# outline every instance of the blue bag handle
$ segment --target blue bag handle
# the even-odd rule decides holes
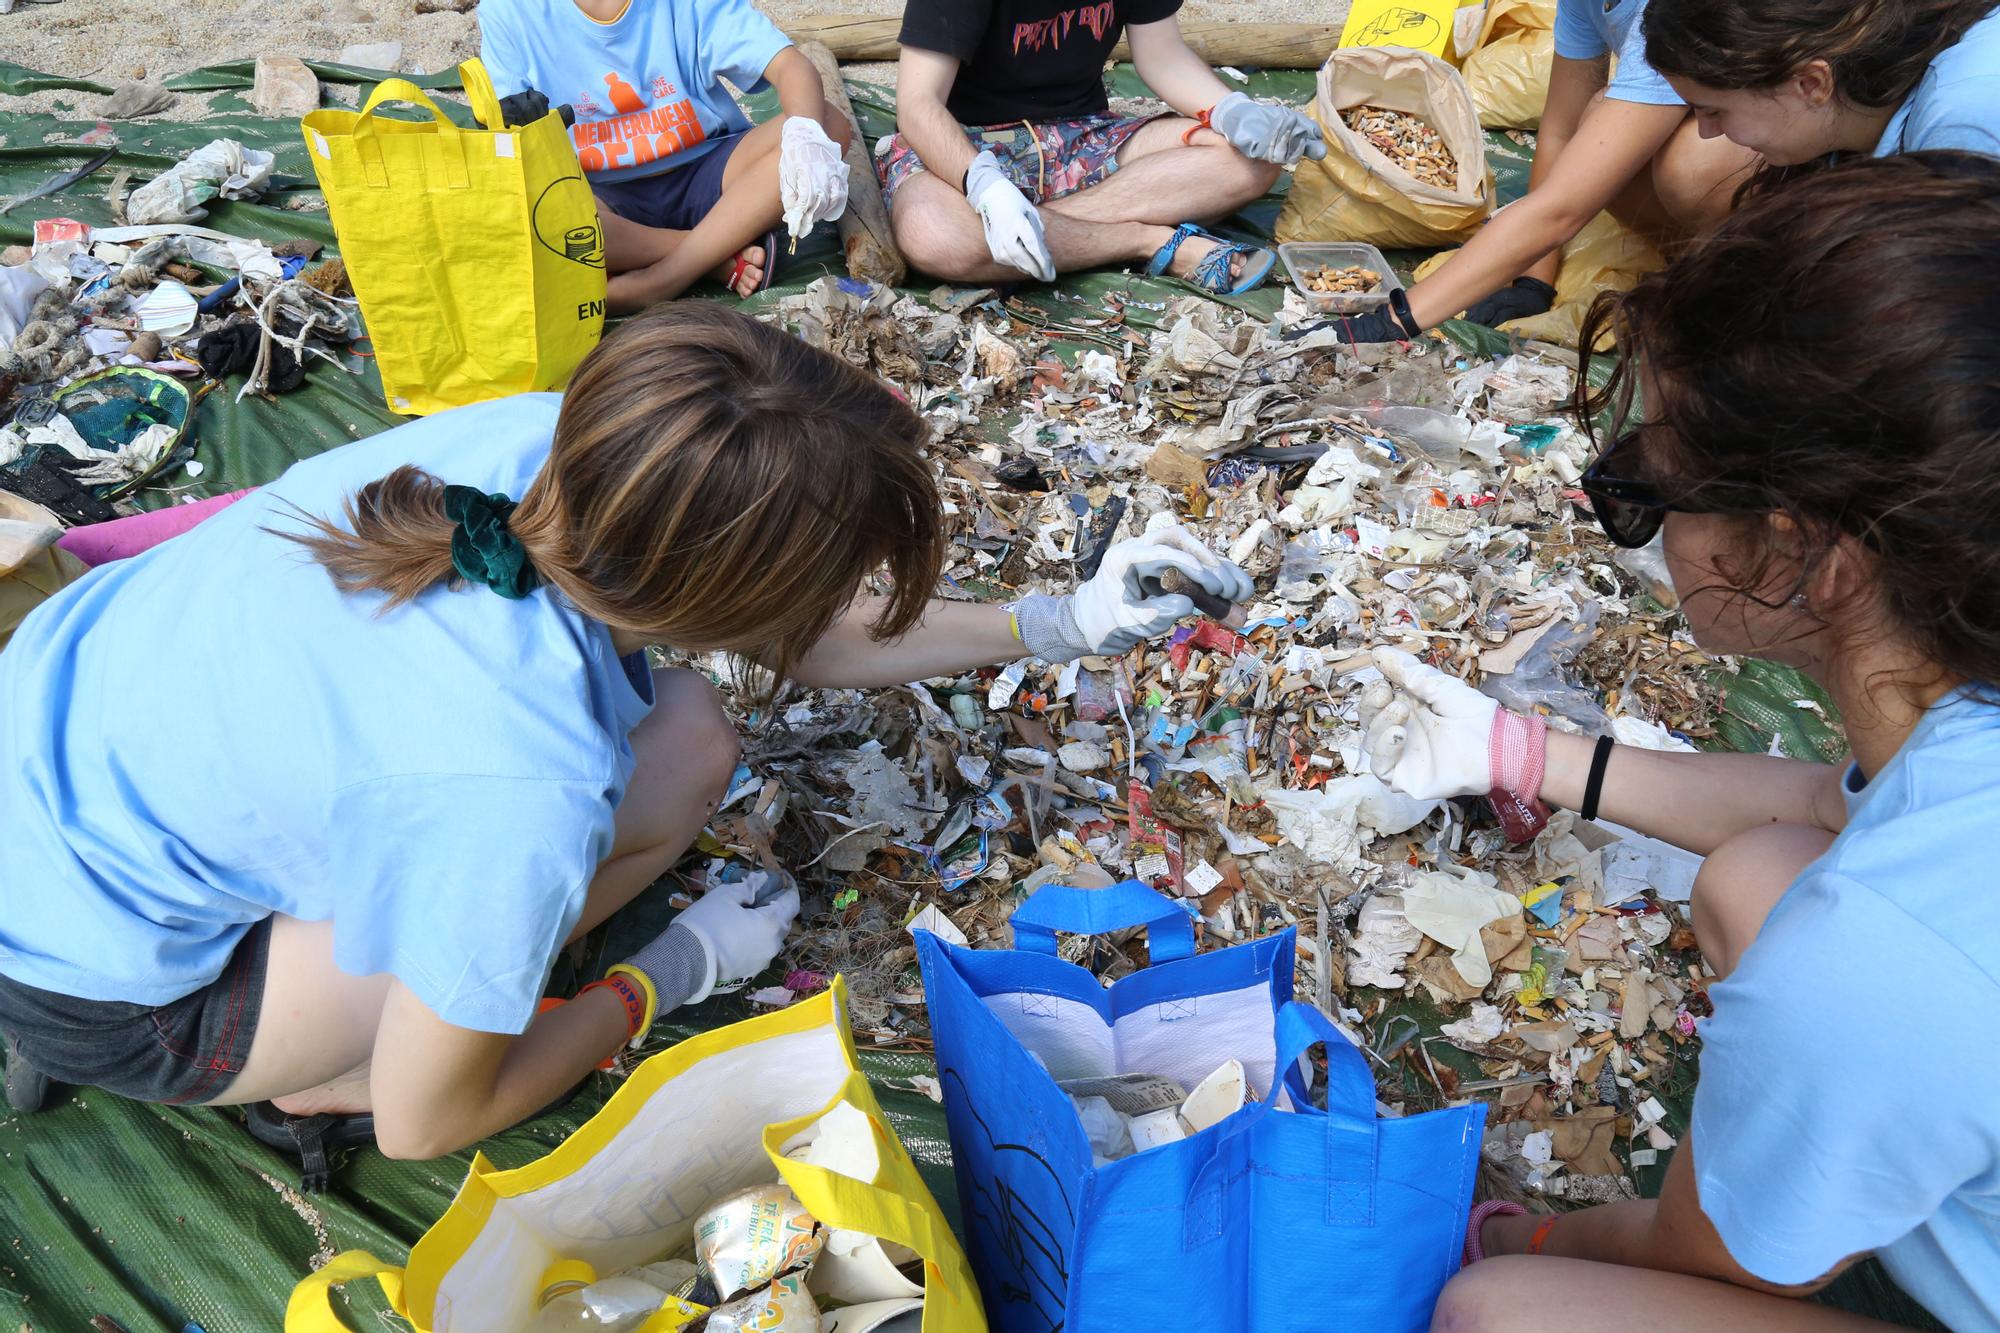
[[[1011,916],[1016,949],[1054,956],[1057,952],[1056,931],[1087,935],[1099,935],[1138,926],[1147,927],[1149,960],[1153,964],[1191,957],[1195,951],[1193,921],[1186,907],[1137,880],[1126,880],[1108,887],[1092,888],[1047,884],[1030,896]]]
[[[1379,1126],[1375,1110],[1375,1084],[1362,1051],[1316,1006],[1290,1001],[1276,1015],[1274,1081],[1282,1081],[1291,1095],[1296,1115],[1317,1119],[1324,1128],[1325,1154],[1318,1176],[1324,1188],[1326,1222],[1335,1226],[1374,1226],[1379,1155]],[[1268,1096],[1231,1117],[1213,1155],[1191,1184],[1184,1213],[1184,1247],[1191,1250],[1222,1235],[1227,1223],[1224,1192],[1233,1179],[1253,1174],[1247,1163],[1236,1162],[1244,1137],[1274,1110],[1277,1088]],[[1323,1113],[1309,1107],[1296,1065],[1311,1046],[1325,1044],[1328,1070],[1327,1110]]]

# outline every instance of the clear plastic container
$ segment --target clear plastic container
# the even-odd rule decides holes
[[[1294,287],[1316,313],[1346,315],[1362,313],[1386,305],[1393,291],[1402,289],[1403,285],[1379,249],[1373,245],[1353,242],[1298,242],[1281,244],[1278,248],[1280,258]],[[1379,274],[1380,279],[1374,288],[1366,292],[1332,293],[1309,291],[1306,285],[1306,275],[1327,268],[1345,268],[1356,265]]]

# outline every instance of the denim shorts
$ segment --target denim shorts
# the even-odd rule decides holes
[[[687,165],[648,176],[613,182],[593,182],[591,187],[601,205],[622,218],[651,227],[685,231],[693,229],[721,198],[727,163],[748,132],[716,138],[712,148]]]
[[[243,1066],[252,1044],[265,986],[271,926],[268,916],[245,932],[221,975],[200,990],[161,1006],[80,999],[39,989],[0,975],[0,1030],[13,1036],[28,1064],[55,1081],[96,1087],[139,1101],[177,1104],[207,1102],[225,1091]]]

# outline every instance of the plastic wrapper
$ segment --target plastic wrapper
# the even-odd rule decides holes
[[[239,141],[218,139],[197,150],[161,176],[134,190],[127,203],[127,219],[135,225],[196,221],[206,217],[205,204],[218,197],[228,200],[255,198],[269,183],[276,157],[270,152],[245,148]]]
[[[710,1281],[718,1295],[727,1297],[771,1283],[776,1277],[811,1264],[822,1248],[825,1232],[784,1183],[773,1183],[749,1188],[716,1201],[696,1219],[695,1253],[701,1273]]]
[[[1594,735],[1611,729],[1612,720],[1591,693],[1569,682],[1562,669],[1592,640],[1600,613],[1596,602],[1586,602],[1578,619],[1567,628],[1550,632],[1539,639],[1510,673],[1485,676],[1480,686],[1481,691],[1512,711],[1527,715],[1539,714],[1568,721],[1575,730]]]
[[[712,1311],[705,1326],[706,1333],[820,1333],[820,1311],[801,1276],[781,1277],[753,1294],[717,1307]]]

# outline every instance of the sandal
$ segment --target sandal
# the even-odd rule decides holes
[[[21,1051],[15,1036],[4,1034],[5,1061],[4,1080],[4,1095],[7,1105],[16,1112],[26,1114],[40,1111],[46,1103],[51,1082],[47,1075],[31,1066]]]
[[[331,1153],[376,1144],[373,1114],[293,1116],[278,1109],[271,1101],[248,1104],[245,1108],[245,1126],[255,1138],[301,1164],[300,1188],[307,1193],[324,1193],[331,1181]]]
[[[773,282],[776,267],[777,245],[777,232],[773,230],[765,233],[760,242],[765,254],[762,278],[751,294],[755,295],[769,289]],[[737,284],[744,272],[749,266],[749,262],[739,253],[734,260],[726,285],[731,294],[737,295]]]
[[[1172,237],[1153,256],[1145,269],[1149,276],[1166,276],[1182,242],[1195,235],[1217,243],[1184,281],[1202,291],[1216,296],[1240,296],[1256,288],[1268,277],[1276,262],[1276,254],[1270,248],[1227,241],[1193,223],[1182,223],[1175,228]],[[1231,277],[1230,261],[1238,255],[1246,257],[1240,277]]]

